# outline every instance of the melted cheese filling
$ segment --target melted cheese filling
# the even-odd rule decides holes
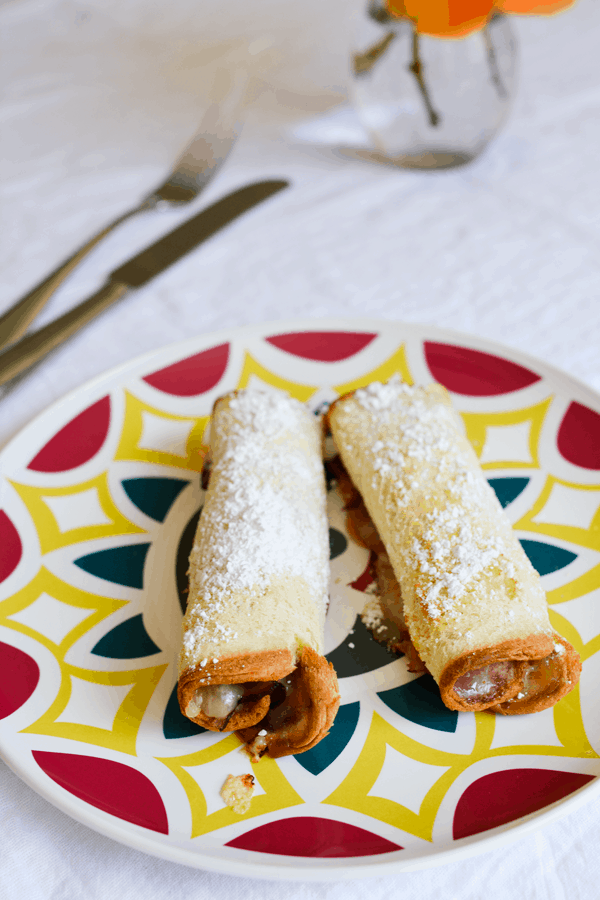
[[[202,711],[208,716],[216,718],[224,718],[231,714],[244,694],[244,685],[240,684],[230,685],[210,685],[197,690],[187,706],[186,715],[191,718],[195,717]]]
[[[458,678],[454,685],[454,691],[461,699],[475,703],[489,701],[502,694],[515,678],[517,663],[510,661],[502,661],[475,669]],[[523,673],[523,686],[517,695],[507,702],[528,699],[538,694],[544,694],[558,686],[562,678],[563,668],[559,658],[565,653],[563,646],[558,645],[558,649],[547,657],[529,662]]]

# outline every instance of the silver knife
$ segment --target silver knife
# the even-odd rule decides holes
[[[0,355],[0,385],[4,384],[23,372],[69,338],[99,314],[125,295],[129,290],[141,287],[189,252],[207,240],[239,216],[288,186],[289,182],[282,180],[269,180],[255,183],[234,191],[201,212],[131,259],[110,274],[105,284],[98,292],[46,326],[24,338]]]

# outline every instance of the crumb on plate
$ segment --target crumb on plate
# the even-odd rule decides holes
[[[221,796],[227,806],[231,807],[235,813],[241,815],[248,812],[254,791],[254,786],[255,780],[253,775],[249,774],[234,776],[229,774],[221,790]]]

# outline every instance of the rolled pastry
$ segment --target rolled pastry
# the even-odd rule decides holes
[[[453,710],[492,710],[505,714],[529,713],[550,707],[575,686],[581,671],[579,657],[569,643],[553,631],[540,578],[525,554],[481,468],[443,386],[412,387],[393,380],[387,384],[375,383],[337,400],[328,411],[328,422],[344,467],[360,495],[372,521],[370,534],[363,514],[351,518],[360,541],[378,552],[384,546],[401,589],[404,619],[416,652],[438,683],[444,704]]]
[[[214,731],[236,731],[254,755],[282,756],[306,751],[324,737],[332,723],[340,701],[336,673],[322,655],[329,576],[329,547],[324,474],[321,456],[321,433],[318,421],[301,403],[284,395],[248,390],[228,394],[215,403],[211,425],[211,469],[208,489],[190,558],[189,591],[179,662],[178,698],[182,712],[195,723]]]

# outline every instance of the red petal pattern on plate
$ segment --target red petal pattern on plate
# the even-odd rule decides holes
[[[377,855],[404,849],[401,846],[361,828],[343,822],[313,817],[294,817],[262,825],[228,842],[227,846],[258,852],[301,857],[324,858],[338,858]]]
[[[349,586],[357,590],[365,592],[369,586],[373,583],[374,579],[373,574],[373,566],[377,555],[372,551],[371,551],[367,565],[363,572],[356,580],[349,584]]]
[[[0,681],[0,719],[4,719],[22,706],[29,698],[37,686],[40,674],[37,663],[29,656],[19,649],[5,643],[0,643],[0,670],[2,674]]]
[[[54,781],[72,794],[99,809],[127,821],[164,834],[168,834],[168,822],[165,808],[159,793],[151,781],[143,774],[129,766],[105,759],[58,752],[32,751],[34,759],[45,773]]]
[[[0,583],[6,579],[14,570],[17,566],[22,556],[22,544],[18,532],[6,513],[0,509]]]
[[[553,770],[524,768],[493,773],[482,777],[470,785],[461,796],[455,811],[452,836],[457,839],[476,834],[510,822],[543,808],[567,796],[595,778],[590,775]]]
[[[229,354],[229,343],[224,343],[179,361],[147,376],[143,380],[155,388],[165,393],[183,397],[194,396],[207,392],[217,385],[224,373],[227,365]]]
[[[600,470],[600,415],[592,409],[573,401],[568,408],[559,428],[557,442],[559,451],[566,460],[581,467],[594,470]]]
[[[66,425],[44,446],[27,467],[35,471],[52,473],[65,471],[78,467],[92,458],[102,447],[108,431],[110,420],[110,397],[106,396],[83,411]]]
[[[375,333],[337,332],[296,332],[273,336],[265,339],[272,345],[290,354],[314,361],[337,362],[351,357],[367,346],[378,334]]]
[[[428,366],[434,379],[451,391],[468,396],[494,396],[522,389],[540,380],[539,375],[511,361],[478,350],[441,343],[424,342],[424,350]]]

